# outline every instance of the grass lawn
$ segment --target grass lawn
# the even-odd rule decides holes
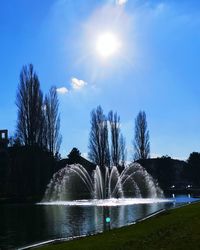
[[[37,248],[43,250],[51,250],[55,249],[60,250],[78,250],[82,249],[91,250],[105,250],[103,249],[112,250],[147,249],[158,250],[165,249],[170,249],[168,250],[179,249],[200,250],[200,202],[183,207],[168,211],[134,225],[112,230],[101,234],[63,243],[55,244]]]

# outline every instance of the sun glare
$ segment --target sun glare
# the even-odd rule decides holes
[[[96,44],[96,49],[99,55],[104,58],[107,58],[117,53],[119,50],[121,46],[120,42],[117,37],[113,34],[109,32],[105,32],[107,33],[103,33],[98,36]]]

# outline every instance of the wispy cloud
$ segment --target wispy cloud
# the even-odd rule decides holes
[[[61,94],[65,94],[69,92],[69,90],[65,87],[61,87],[56,89],[57,93]]]
[[[116,0],[116,4],[119,5],[123,5],[127,3],[129,1],[127,0]]]
[[[78,90],[82,89],[83,87],[87,85],[87,83],[83,80],[78,79],[74,77],[72,78],[71,79],[71,85],[73,89]]]

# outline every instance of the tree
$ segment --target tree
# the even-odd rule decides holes
[[[43,125],[44,121],[43,112],[43,95],[40,89],[40,85],[38,77],[34,70],[33,65],[31,64],[27,66],[23,66],[20,75],[20,82],[18,88],[16,99],[17,110],[18,114],[17,121],[17,136],[20,140],[23,145],[30,146],[37,145],[42,146],[43,137],[42,132],[43,134]]]
[[[44,107],[45,124],[46,136],[46,147],[50,153],[51,153],[55,156],[56,154],[59,150],[62,138],[59,132],[60,128],[60,114],[58,113],[59,103],[57,94],[56,87],[51,87],[48,94],[45,96]]]
[[[195,185],[199,187],[200,185],[200,153],[198,152],[192,152],[189,157],[187,161],[189,165],[188,173],[189,177],[189,178],[193,183]]]
[[[135,120],[135,135],[133,143],[134,147],[134,160],[145,159],[149,158],[150,156],[150,149],[149,132],[147,126],[146,115],[144,111],[140,111],[137,116]]]
[[[80,151],[76,148],[74,147],[68,155],[68,160],[69,158],[70,163],[78,163],[81,155]]]
[[[21,147],[22,146],[21,143],[20,139],[18,138],[16,134],[13,135],[15,136],[10,136],[9,141],[9,146],[12,147]]]
[[[126,146],[126,142],[125,138],[121,133],[120,138],[120,147],[121,161],[120,163],[122,167],[124,167],[126,162],[127,153]]]
[[[106,117],[103,113],[101,106],[98,106],[96,109],[91,112],[91,129],[89,137],[89,157],[93,162],[101,167],[108,166],[110,163],[109,149],[108,136],[108,132],[107,121]]]
[[[111,157],[112,165],[117,167],[120,165],[120,161],[121,162],[123,166],[125,162],[125,140],[120,130],[120,115],[119,117],[116,111],[113,115],[113,111],[110,111],[108,115],[108,119],[110,124],[111,138],[111,148],[110,153],[111,151]]]

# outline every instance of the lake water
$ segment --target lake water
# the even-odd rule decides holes
[[[107,206],[110,204],[98,204],[94,206],[88,201],[84,204],[66,204],[36,205],[22,204],[0,205],[0,250],[5,249],[17,249],[29,245],[45,241],[62,238],[66,238],[97,233],[106,230],[127,225],[158,211],[162,209],[167,209],[198,200],[187,196],[177,196],[175,200],[170,200],[165,202],[142,204],[127,204],[120,207],[118,203],[113,206]],[[110,218],[110,223],[106,222],[106,218]]]

